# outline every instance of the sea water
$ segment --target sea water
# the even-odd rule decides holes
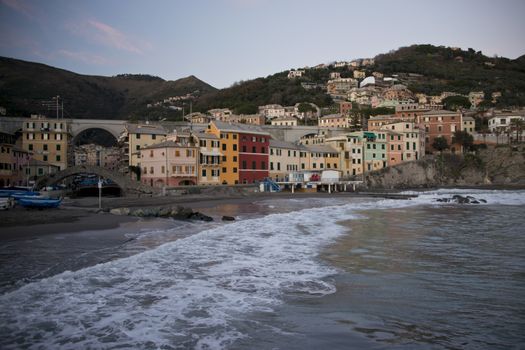
[[[206,226],[199,232],[181,236],[175,241],[156,239],[156,243],[133,254],[73,271],[62,272],[9,289],[0,296],[0,348],[71,349],[96,348],[179,349],[270,349],[435,348],[523,348],[525,344],[525,280],[524,191],[441,190],[421,193],[412,200],[342,199],[307,199],[273,200],[262,203],[263,213],[228,224]],[[487,204],[463,205],[437,202],[436,199],[458,193],[485,199]]]

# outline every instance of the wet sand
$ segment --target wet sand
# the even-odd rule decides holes
[[[247,205],[257,201],[269,199],[306,198],[338,198],[358,195],[354,193],[335,193],[331,194],[323,193],[279,193],[263,194],[259,193],[248,196],[217,196],[191,195],[176,197],[125,197],[103,198],[102,205],[105,212],[97,213],[98,203],[98,198],[93,197],[65,200],[61,208],[44,210],[26,209],[18,207],[5,211],[0,211],[0,241],[8,241],[16,239],[25,239],[37,236],[60,233],[72,233],[84,231],[105,230],[119,227],[121,224],[140,220],[131,216],[118,216],[107,213],[110,209],[122,207],[147,207],[169,205],[180,205],[206,214],[206,209],[215,208],[227,205]]]

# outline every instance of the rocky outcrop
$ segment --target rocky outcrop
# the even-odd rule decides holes
[[[199,212],[195,212],[190,208],[179,206],[163,206],[161,207],[130,208],[115,208],[110,210],[110,214],[117,215],[124,215],[140,217],[163,217],[167,218],[170,217],[174,219],[181,220],[192,220],[209,221],[213,221],[213,218]]]
[[[471,196],[467,196],[455,195],[449,198],[445,197],[446,198],[439,198],[435,200],[438,202],[447,203],[468,204],[476,204],[487,203],[486,199],[476,198]]]
[[[472,186],[495,185],[525,185],[525,162],[524,155],[525,147],[492,147],[474,154],[459,155],[449,154],[427,157],[418,161],[405,163],[367,174],[365,178],[367,187],[381,189],[430,187],[449,186]]]

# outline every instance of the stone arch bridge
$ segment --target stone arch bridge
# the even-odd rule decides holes
[[[122,173],[114,172],[102,167],[81,165],[82,166],[76,166],[70,167],[51,175],[40,178],[35,185],[39,188],[55,184],[69,177],[81,174],[94,174],[106,179],[109,179],[116,183],[121,189],[122,195],[133,194],[153,194],[158,192],[158,189],[152,187],[141,183],[121,174]]]

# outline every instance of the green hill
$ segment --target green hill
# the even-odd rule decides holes
[[[170,97],[193,93],[197,96],[217,90],[194,76],[188,77],[174,81],[166,81],[160,78],[147,75],[122,75],[110,77],[82,75],[41,64],[8,58],[0,57],[0,106],[6,107],[10,115],[25,115],[44,112],[42,101],[49,100],[54,96],[59,95],[64,101],[65,115],[77,118],[85,118],[112,119],[134,117],[142,117],[149,114],[160,112],[155,109],[146,109],[146,105]]]
[[[319,87],[327,83],[331,72],[339,72],[342,78],[353,76],[352,71],[345,67],[328,66],[320,69],[308,68],[302,77],[288,80],[286,71],[261,78],[240,82],[228,88],[218,90],[193,76],[173,81],[166,81],[160,78],[147,75],[122,75],[111,77],[81,75],[41,64],[0,57],[0,106],[6,107],[10,115],[25,115],[42,112],[41,101],[59,95],[64,98],[66,111],[69,116],[80,118],[180,118],[181,114],[166,107],[146,108],[147,104],[160,101],[166,98],[195,92],[193,111],[206,111],[212,108],[231,108],[237,113],[255,113],[259,105],[272,104],[291,105],[302,102],[312,102],[321,107],[329,106],[334,101]],[[467,94],[471,91],[485,91],[485,107],[491,107],[491,93],[497,91],[502,93],[495,107],[525,106],[525,55],[513,60],[501,57],[488,57],[472,49],[464,50],[428,45],[414,45],[376,56],[374,65],[363,68],[369,76],[374,72],[380,72],[386,75],[397,75],[400,82],[407,85],[410,90],[436,96],[444,91]],[[309,83],[311,88],[306,90],[303,83]]]
[[[408,88],[415,92],[419,92],[431,95],[437,95],[444,91],[456,92],[467,95],[470,91],[484,91],[486,100],[490,100],[490,93],[497,91],[503,93],[498,103],[498,107],[525,106],[525,55],[513,60],[502,57],[488,57],[473,49],[461,50],[447,47],[427,45],[415,45],[404,47],[389,53],[376,56],[374,69],[385,74],[413,73],[423,75],[417,78],[411,77],[405,78]]]

